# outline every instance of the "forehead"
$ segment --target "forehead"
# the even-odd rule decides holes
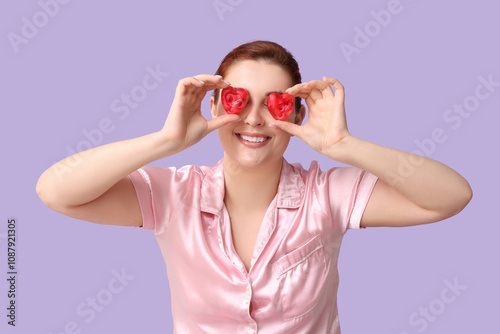
[[[268,92],[275,91],[284,91],[292,85],[292,79],[288,72],[279,65],[265,60],[240,60],[230,65],[226,73],[224,79],[230,82],[233,87],[244,88],[251,94],[260,95],[264,95]]]

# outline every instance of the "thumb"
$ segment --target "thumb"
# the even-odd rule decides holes
[[[222,115],[215,118],[207,121],[208,129],[208,133],[209,133],[229,123],[237,121],[240,121],[240,116],[235,114],[225,114],[227,115]]]
[[[302,130],[301,126],[298,125],[290,122],[285,121],[281,121],[275,120],[270,123],[270,126],[275,127],[287,132],[292,135],[300,138],[301,136]]]

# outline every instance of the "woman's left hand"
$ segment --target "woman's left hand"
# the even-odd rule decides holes
[[[323,77],[323,81],[317,80],[298,84],[290,88],[287,93],[295,97],[300,97],[305,99],[309,112],[307,123],[301,126],[288,121],[281,121],[273,120],[270,124],[300,138],[310,146],[317,151],[330,157],[335,150],[334,146],[350,135],[347,128],[344,104],[345,95],[343,86],[337,79]],[[334,92],[330,84],[335,88]]]

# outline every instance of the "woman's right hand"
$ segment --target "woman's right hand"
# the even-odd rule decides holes
[[[181,151],[195,144],[211,132],[223,126],[228,123],[238,120],[240,117],[234,114],[224,114],[210,120],[205,119],[201,112],[201,103],[207,92],[216,89],[223,89],[230,85],[219,76],[205,74],[181,79],[178,83],[176,90],[174,99],[165,123],[161,131],[169,144],[169,150],[177,152]]]
[[[201,103],[207,91],[218,88],[223,89],[229,85],[219,77],[211,75],[198,75],[197,79],[205,81],[203,83],[192,77],[180,80],[176,92],[168,117],[162,130],[140,137],[95,147],[66,158],[50,167],[41,175],[37,184],[37,193],[47,206],[68,216],[97,223],[117,225],[140,226],[142,222],[141,210],[134,186],[128,175],[137,169],[149,163],[181,151],[193,145],[212,131],[232,121],[238,120],[240,116],[224,114],[208,121],[201,114]]]

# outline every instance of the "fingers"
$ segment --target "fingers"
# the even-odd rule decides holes
[[[202,74],[179,80],[177,88],[177,93],[184,96],[191,95],[200,95],[204,96],[207,91],[219,88],[224,88],[229,87],[230,83],[222,79],[222,77],[217,75]]]
[[[342,85],[338,80],[331,78],[323,77],[323,80],[314,80],[304,83],[300,83],[290,88],[287,92],[291,95],[300,97],[306,99],[306,102],[314,102],[322,98],[331,98],[337,96],[337,92],[343,97],[344,93],[344,89]],[[335,94],[331,86],[332,84],[335,89]]]
[[[296,124],[290,122],[274,120],[269,123],[271,127],[275,127],[287,132],[292,135],[297,137],[302,138],[301,135],[302,127]]]
[[[240,120],[240,116],[236,114],[226,114],[217,117],[213,119],[207,121],[208,129],[208,133],[209,133],[229,123],[238,121]]]
[[[211,89],[220,88],[224,88],[230,85],[230,83],[222,78],[223,77],[219,75],[202,74],[198,75],[192,77],[200,81],[206,85],[204,86],[209,88],[212,87]]]
[[[344,99],[345,95],[345,92],[344,87],[337,79],[333,78],[331,78],[323,77],[323,81],[334,87],[335,91],[335,96]]]
[[[312,100],[313,104],[314,103],[323,97],[322,93],[322,89],[324,89],[327,87],[318,87],[317,80],[316,80],[304,84],[302,87],[304,91],[308,93],[308,98],[307,96],[306,101],[309,104],[308,100]]]

